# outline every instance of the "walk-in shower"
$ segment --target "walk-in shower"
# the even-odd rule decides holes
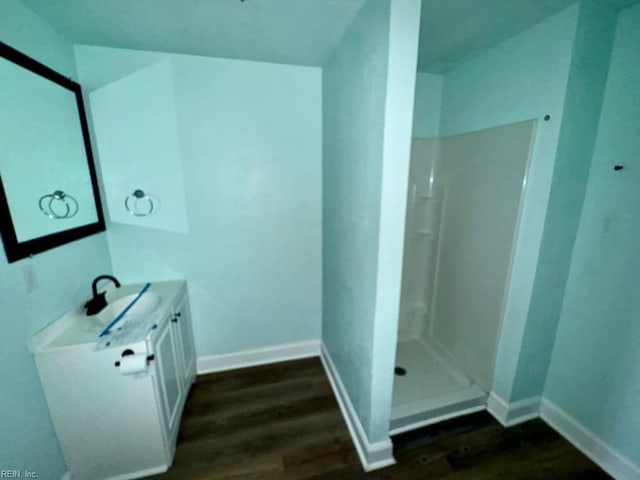
[[[491,389],[495,351],[510,274],[511,262],[536,121],[529,121],[449,137],[413,140],[408,196],[402,288],[396,367],[402,374],[395,374],[392,415],[390,428],[392,434],[485,408],[487,395]]]

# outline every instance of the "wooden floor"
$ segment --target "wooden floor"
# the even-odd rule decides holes
[[[591,480],[611,478],[541,421],[532,421],[520,426],[505,429],[483,412],[394,438],[396,465],[367,474],[363,471],[320,361],[318,358],[200,376],[192,389],[182,421],[174,463],[167,473],[151,478],[167,480],[242,479],[311,479],[318,480],[351,479],[444,479],[451,480],[474,479],[543,479]]]

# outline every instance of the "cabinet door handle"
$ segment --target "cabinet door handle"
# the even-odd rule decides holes
[[[176,316],[174,316],[171,320],[172,323],[177,323],[178,321],[178,317]]]
[[[181,317],[181,312],[176,312],[175,315],[177,317]]]

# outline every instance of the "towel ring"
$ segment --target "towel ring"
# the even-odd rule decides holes
[[[154,210],[154,203],[150,196],[146,194],[143,190],[137,189],[134,192],[126,197],[124,202],[126,210],[132,215],[142,217],[151,215]],[[140,206],[140,202],[144,200],[147,204],[146,208],[144,205]]]
[[[57,190],[52,193],[43,195],[39,200],[38,204],[41,211],[48,217],[52,219],[66,219],[74,217],[79,212],[79,205],[76,199],[72,196],[67,194],[61,190]]]

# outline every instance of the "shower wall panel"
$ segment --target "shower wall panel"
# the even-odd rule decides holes
[[[441,145],[441,139],[426,139],[414,138],[412,143],[406,216],[401,301],[399,323],[399,339],[404,340],[418,337],[422,332],[426,315],[430,308],[437,244],[438,208],[438,189],[435,180],[437,176],[439,153]]]
[[[531,150],[535,121],[528,121],[465,134],[443,138],[440,178],[442,189],[442,204],[432,308],[428,324],[427,337],[447,352],[472,379],[488,392],[491,386],[496,343],[499,331],[526,173]]]

